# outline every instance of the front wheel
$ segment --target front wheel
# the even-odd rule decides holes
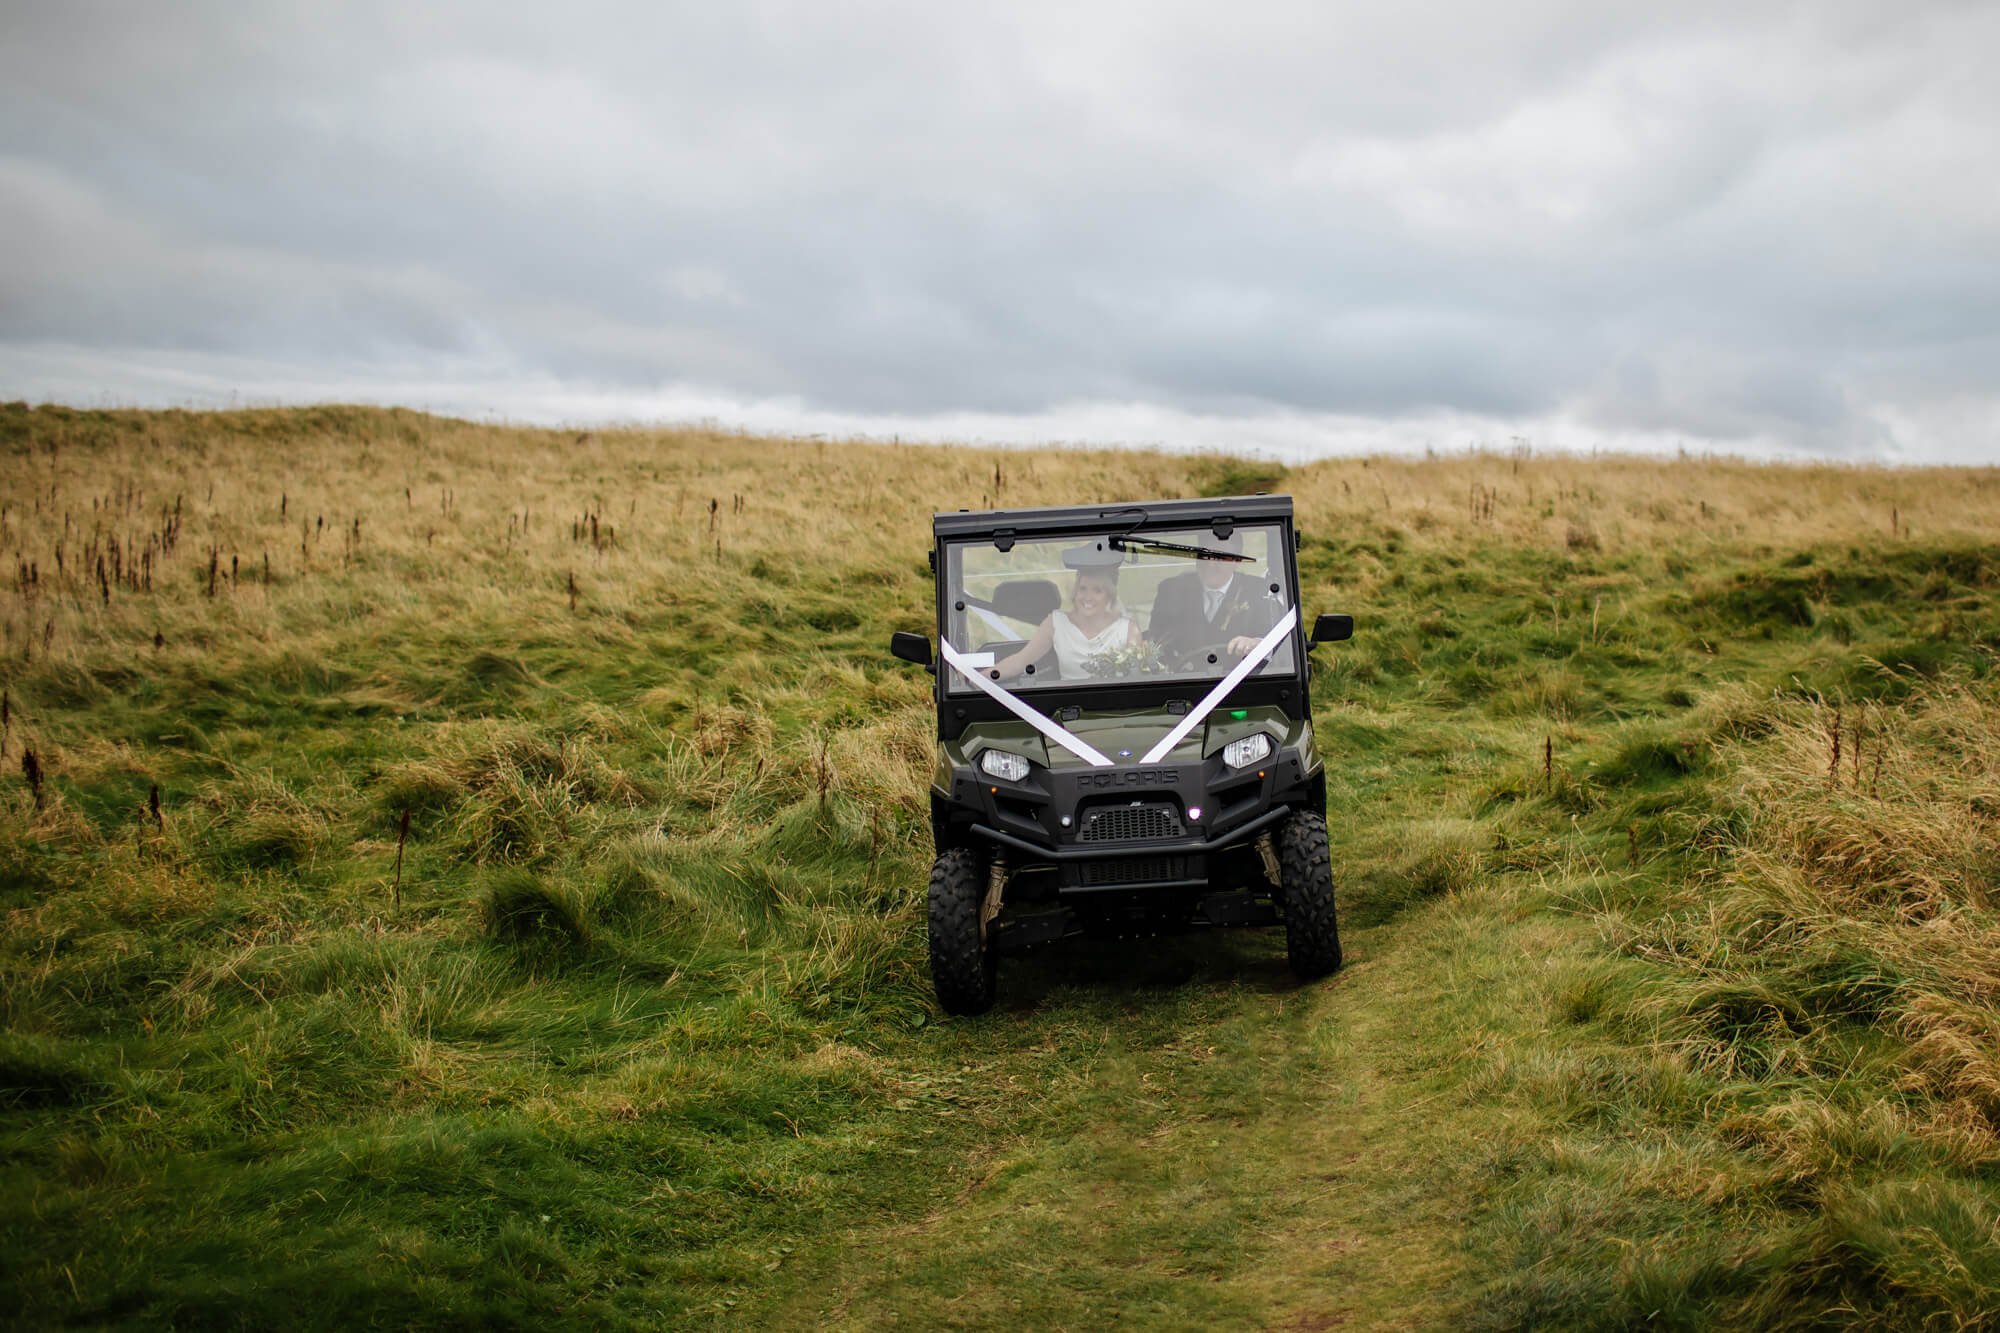
[[[1335,907],[1328,833],[1323,816],[1295,812],[1277,836],[1289,964],[1298,978],[1310,981],[1337,971],[1342,961]]]
[[[928,888],[928,926],[930,962],[934,991],[941,1007],[950,1014],[971,1016],[983,1013],[992,1007],[996,993],[996,964],[993,951],[982,930],[980,919],[985,886],[978,857],[968,848],[950,848],[936,856]]]

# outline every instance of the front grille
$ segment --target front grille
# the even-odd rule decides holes
[[[1184,836],[1184,827],[1177,811],[1170,803],[1148,804],[1098,808],[1084,813],[1077,841],[1094,843],[1163,840]]]
[[[1100,886],[1178,881],[1186,877],[1184,859],[1172,857],[1145,857],[1124,860],[1084,862],[1080,864],[1080,883],[1086,886]]]

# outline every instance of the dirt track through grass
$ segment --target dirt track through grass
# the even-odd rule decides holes
[[[964,1164],[965,1184],[921,1219],[876,1233],[864,1228],[825,1270],[826,1288],[787,1312],[809,1323],[831,1317],[865,1327],[891,1321],[1059,1325],[1082,1317],[1233,1323],[1394,1316],[1419,1323],[1458,1265],[1448,1172],[1422,1153],[1432,1134],[1410,1132],[1424,1084],[1399,1070],[1398,1037],[1349,1002],[1344,986],[1364,987],[1387,970],[1373,953],[1393,932],[1362,932],[1347,982],[1299,989],[1268,938],[1228,937],[1138,949],[1142,961],[1109,968],[1074,949],[1047,958],[980,1042],[980,1080],[1024,1091],[995,1117],[1014,1120]],[[1065,991],[1108,992],[1082,1014],[1041,988],[1058,973]]]
[[[1426,1327],[1978,1322],[2000,1314],[1996,925],[2000,475],[1516,456],[1330,462],[1290,473],[1239,460],[821,445],[684,432],[540,433],[336,408],[210,416],[5,410],[0,753],[0,1260],[19,1323],[789,1325]],[[942,1022],[928,1000],[921,941],[930,727],[924,678],[886,657],[888,631],[926,625],[929,510],[1250,489],[1296,494],[1307,608],[1356,613],[1357,640],[1326,656],[1314,688],[1350,967],[1328,984],[1294,985],[1274,933],[1060,947],[1004,971],[1000,1010],[982,1022]]]

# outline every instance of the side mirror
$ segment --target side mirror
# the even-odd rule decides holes
[[[1322,614],[1316,617],[1310,641],[1314,645],[1325,642],[1349,641],[1353,634],[1353,616],[1346,614]]]
[[[894,632],[890,642],[890,651],[893,657],[921,666],[928,667],[934,665],[930,641],[926,635],[912,632]]]

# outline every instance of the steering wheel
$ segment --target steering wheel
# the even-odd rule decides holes
[[[1186,646],[1168,656],[1176,670],[1190,670],[1197,667],[1211,665],[1220,666],[1232,660],[1227,648],[1227,640],[1219,639]]]

